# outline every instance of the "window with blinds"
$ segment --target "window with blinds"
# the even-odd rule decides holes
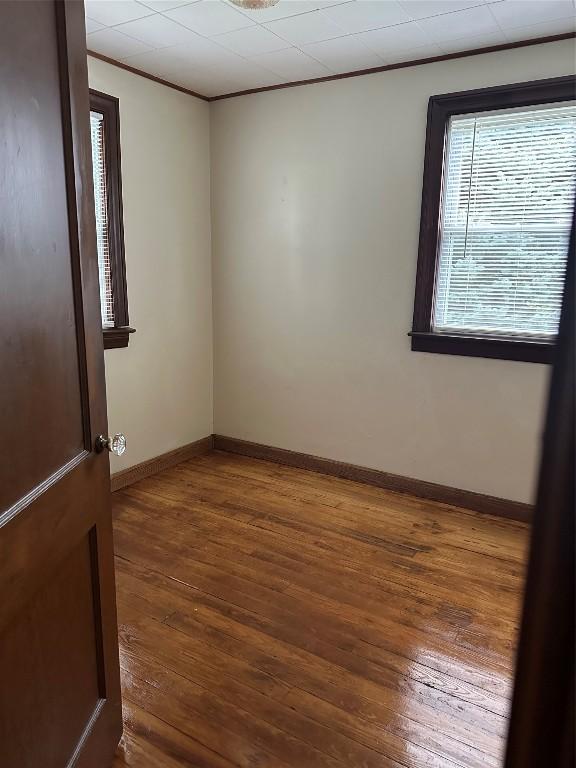
[[[446,130],[440,235],[434,292],[431,330],[436,333],[467,334],[552,340],[557,334],[576,183],[576,104],[566,104],[452,116]]]
[[[110,248],[110,230],[108,218],[108,195],[105,158],[104,116],[100,113],[92,111],[90,115],[93,175],[98,258],[100,286],[100,297],[102,324],[103,328],[113,328],[115,323]]]

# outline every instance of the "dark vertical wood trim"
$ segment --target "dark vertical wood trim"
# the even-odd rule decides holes
[[[129,334],[134,331],[129,325],[128,301],[126,275],[124,237],[121,156],[121,143],[119,101],[116,97],[91,89],[90,94],[90,110],[101,114],[103,118],[104,150],[107,196],[107,212],[109,231],[110,261],[112,285],[112,293],[115,325],[113,329],[104,329],[104,348],[114,348],[128,345]]]
[[[84,447],[87,452],[91,452],[93,437],[88,380],[86,334],[83,294],[81,256],[80,252],[87,244],[80,241],[79,217],[80,211],[77,200],[75,143],[73,134],[79,130],[76,116],[72,115],[72,97],[71,93],[68,31],[65,5],[57,1],[54,6],[56,17],[56,27],[60,86],[63,151],[65,171],[70,255],[77,343],[78,349],[79,374],[84,440]]]
[[[428,104],[421,209],[418,255],[413,318],[412,332],[431,332],[431,322],[439,238],[441,227],[441,203],[444,180],[445,142],[447,117],[441,109],[438,97],[430,97]]]
[[[92,159],[89,118],[89,102],[87,64],[85,42],[85,27],[81,4],[71,0],[58,0],[55,4],[60,48],[65,45],[65,70],[62,75],[66,97],[70,104],[68,115],[69,135],[65,141],[72,142],[65,154],[73,158],[73,166],[70,170],[69,183],[73,183],[69,217],[74,224],[74,231],[71,235],[71,252],[79,254],[77,258],[80,268],[83,327],[83,347],[86,351],[86,364],[91,432],[88,450],[92,450],[94,436],[107,433],[107,415],[105,397],[101,396],[105,388],[105,378],[101,334],[95,334],[95,328],[101,328],[99,281],[92,176]]]
[[[561,322],[550,389],[526,587],[506,760],[506,768],[573,768],[575,761],[574,728],[575,637],[575,443],[575,348],[576,344],[575,285],[575,231],[573,226]]]
[[[61,31],[65,36],[66,45],[74,167],[77,232],[82,287],[86,364],[90,405],[91,443],[90,450],[93,451],[95,435],[107,433],[106,391],[101,323],[100,294],[92,178],[92,153],[89,118],[90,102],[87,65],[85,24],[83,3],[72,0],[56,0]],[[102,743],[118,743],[122,730],[121,693],[120,685],[110,500],[106,490],[109,463],[108,457],[92,453],[85,461],[91,463],[90,478],[100,497],[94,505],[98,515],[90,520],[97,528],[97,548],[92,550],[92,577],[99,596],[100,615],[94,631],[101,634],[94,641],[100,645],[99,652],[102,663],[100,689],[105,691],[106,697],[97,708],[93,718],[86,728],[75,768],[93,768],[102,754]]]

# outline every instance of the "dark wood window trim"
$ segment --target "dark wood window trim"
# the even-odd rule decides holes
[[[562,77],[435,96],[429,99],[425,153],[419,245],[413,321],[411,336],[411,349],[416,351],[544,363],[552,363],[555,343],[519,339],[473,335],[436,333],[432,331],[432,312],[439,242],[445,142],[446,130],[450,117],[454,115],[566,101],[576,99],[576,76]]]
[[[115,325],[111,328],[103,328],[104,349],[127,347],[130,334],[135,331],[129,324],[124,244],[120,140],[119,103],[118,98],[90,89],[90,110],[101,114],[103,118],[105,145],[105,167],[108,196],[108,218],[111,274],[112,280],[112,291]]]

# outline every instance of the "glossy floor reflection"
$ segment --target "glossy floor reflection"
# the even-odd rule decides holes
[[[173,768],[177,766],[267,768],[495,768],[501,764],[528,534],[525,526],[305,471],[222,453],[213,453],[178,466],[114,494],[116,561],[125,729],[114,767]]]

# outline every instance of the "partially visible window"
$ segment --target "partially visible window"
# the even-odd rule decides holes
[[[105,348],[127,347],[130,333],[135,329],[129,328],[123,232],[119,118],[118,100],[102,93],[90,91],[90,118],[95,209],[102,323]]]
[[[415,350],[548,362],[557,335],[576,186],[576,112],[574,78],[559,79],[433,98],[430,104],[419,261],[412,346]]]

